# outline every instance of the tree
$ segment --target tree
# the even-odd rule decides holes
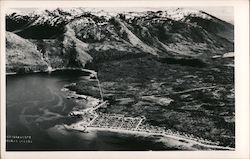
[[[123,20],[126,20],[126,16],[125,15],[120,13],[119,15],[118,13],[118,17]]]
[[[69,47],[68,52],[68,57],[67,55],[68,59],[68,67],[79,67],[80,65],[79,60],[77,60],[78,56],[78,53],[76,49],[76,44],[73,40],[72,43],[73,44]]]

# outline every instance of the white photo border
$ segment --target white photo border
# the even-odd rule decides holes
[[[1,118],[1,158],[6,159],[11,159],[16,158],[20,159],[35,158],[39,159],[46,158],[60,158],[64,159],[73,158],[89,158],[130,159],[134,159],[143,158],[147,159],[156,158],[213,158],[219,159],[226,158],[249,158],[249,77],[249,0],[228,0],[230,1],[215,0],[187,1],[189,0],[167,1],[160,0],[152,1],[154,0],[141,1],[107,1],[103,0],[101,1],[0,1],[1,15],[1,36],[0,40],[1,44]],[[110,7],[165,7],[196,7],[204,6],[208,7],[231,6],[234,8],[235,58],[235,112],[236,118],[235,122],[236,128],[235,134],[236,138],[236,146],[235,151],[147,151],[125,151],[121,152],[117,151],[15,151],[17,152],[6,151],[6,99],[5,51],[5,11],[9,8],[45,8],[68,7],[103,7],[101,8]]]

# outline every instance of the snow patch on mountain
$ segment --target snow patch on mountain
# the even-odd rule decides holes
[[[52,25],[52,26],[56,26],[57,25],[64,21],[69,21],[87,12],[91,12],[92,15],[105,17],[107,20],[118,15],[119,14],[124,14],[128,18],[143,16],[145,16],[150,13],[149,11],[131,12],[110,12],[95,8],[51,8],[45,9],[41,8],[39,9],[35,9],[35,10],[31,12],[23,10],[11,9],[9,9],[5,14],[10,15],[14,13],[17,15],[22,16],[30,16],[31,18],[38,17],[38,18],[34,24],[39,24],[48,23]],[[184,20],[187,16],[195,17],[199,17],[205,19],[211,19],[212,17],[207,14],[206,14],[201,11],[194,9],[176,8],[178,9],[171,9],[165,10],[161,12],[157,12],[156,16],[157,15],[163,18],[167,18],[178,21],[180,20]]]
[[[205,14],[198,10],[193,9],[189,9],[180,8],[173,10],[169,10],[165,11],[165,15],[163,15],[169,18],[177,21],[182,20],[186,17],[188,16],[193,17],[199,17],[205,19],[212,19],[212,17],[211,17],[206,14]]]

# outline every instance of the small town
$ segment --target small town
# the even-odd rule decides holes
[[[83,109],[74,110],[69,113],[69,116],[76,116],[80,118],[79,121],[71,125],[64,125],[65,129],[88,133],[88,130],[93,129],[105,131],[112,131],[124,133],[141,133],[151,135],[158,135],[172,138],[180,141],[187,142],[191,142],[200,145],[207,146],[213,148],[228,149],[232,148],[228,147],[219,146],[220,142],[215,142],[199,137],[197,137],[192,134],[187,134],[182,132],[174,131],[170,129],[162,127],[157,126],[153,126],[145,123],[146,118],[144,116],[134,117],[125,116],[120,114],[108,114],[95,111],[99,108],[106,108],[109,102],[90,97],[83,95],[79,95],[72,91],[70,91],[64,88],[63,91],[67,92],[68,97],[71,98],[77,99],[77,103],[81,103],[82,99],[86,100],[88,97],[88,100],[92,101],[92,107],[87,108]]]

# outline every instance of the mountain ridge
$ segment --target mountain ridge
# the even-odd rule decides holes
[[[44,51],[43,58],[48,59],[46,63],[56,68],[61,67],[85,67],[85,65],[94,61],[109,59],[117,59],[129,56],[133,57],[152,55],[156,58],[196,59],[210,64],[212,55],[221,55],[227,52],[233,52],[234,48],[233,39],[233,34],[234,26],[202,11],[182,9],[180,8],[174,10],[135,12],[124,12],[110,13],[102,11],[88,11],[81,8],[66,9],[62,8],[57,9],[41,10],[34,12],[21,13],[17,11],[9,11],[6,15],[6,39],[12,33],[34,44],[39,46],[39,49]],[[48,43],[54,43],[53,47]],[[9,50],[5,53],[9,55]]]

